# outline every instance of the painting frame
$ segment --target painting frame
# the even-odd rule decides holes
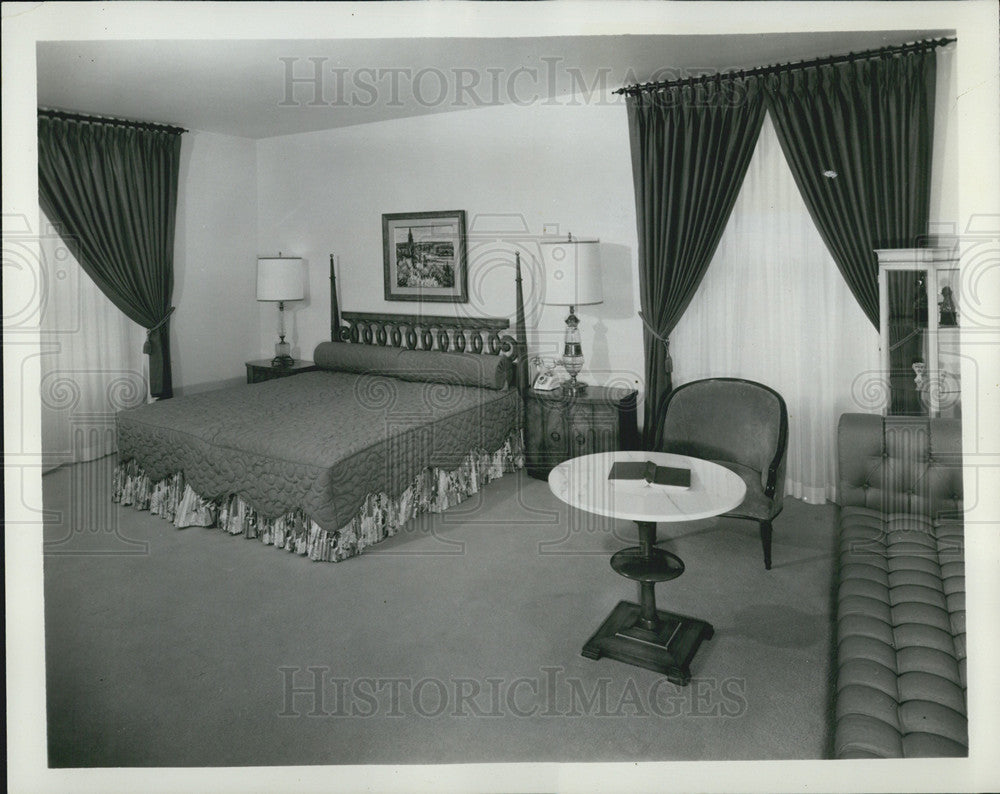
[[[386,301],[443,302],[468,303],[468,277],[466,223],[466,214],[464,210],[422,212],[386,213],[382,215],[384,285],[384,296]]]

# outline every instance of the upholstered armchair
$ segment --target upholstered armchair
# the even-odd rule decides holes
[[[656,423],[651,440],[651,449],[697,457],[715,462],[737,473],[747,483],[746,497],[741,505],[725,515],[758,521],[766,570],[771,568],[772,521],[782,510],[788,430],[787,410],[784,400],[777,392],[759,383],[735,378],[714,378],[689,382],[662,396],[656,415]]]

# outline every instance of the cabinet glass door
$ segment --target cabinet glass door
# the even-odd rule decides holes
[[[940,248],[878,250],[879,260],[880,338],[885,394],[884,411],[890,415],[931,416],[958,416],[960,411],[960,392],[958,266],[950,251]]]
[[[927,353],[928,307],[927,303],[926,270],[900,270],[888,272],[889,312],[889,415],[926,415],[927,411],[925,388]]]
[[[959,332],[961,308],[959,304],[960,285],[958,268],[952,263],[937,269],[938,357],[939,379],[939,411],[941,416],[958,418],[961,414],[961,370]]]

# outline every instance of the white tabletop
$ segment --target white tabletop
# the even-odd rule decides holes
[[[668,453],[639,451],[601,452],[564,461],[550,472],[548,480],[550,489],[560,500],[585,511],[608,517],[638,521],[661,522],[695,520],[725,513],[737,507],[744,500],[746,485],[737,474],[717,464],[696,458]],[[612,464],[617,461],[651,461],[658,464],[691,469],[691,484],[689,488],[648,484],[643,480],[608,480]]]

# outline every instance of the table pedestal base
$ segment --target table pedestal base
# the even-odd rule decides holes
[[[652,629],[644,627],[641,615],[641,605],[622,600],[582,649],[582,656],[596,660],[603,656],[659,672],[676,684],[687,685],[691,678],[689,666],[702,642],[711,638],[715,631],[708,622],[656,609],[657,626]]]
[[[689,666],[702,641],[710,639],[714,633],[713,627],[705,621],[657,609],[654,590],[655,583],[675,579],[684,572],[684,564],[675,554],[655,548],[656,526],[654,522],[638,521],[640,546],[620,550],[611,559],[611,567],[621,575],[638,582],[640,587],[640,605],[622,600],[582,649],[582,655],[595,660],[604,656],[665,674],[673,683],[687,685],[691,678]]]

